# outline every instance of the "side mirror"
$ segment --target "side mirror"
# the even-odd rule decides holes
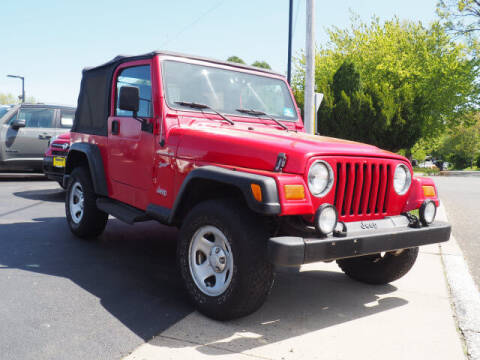
[[[26,126],[26,122],[25,119],[20,119],[16,118],[11,124],[11,126],[13,129],[17,129],[22,128]]]
[[[126,86],[120,87],[119,103],[119,107],[121,110],[132,111],[135,118],[139,108],[139,89],[136,87]]]

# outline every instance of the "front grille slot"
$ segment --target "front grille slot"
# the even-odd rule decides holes
[[[353,161],[338,162],[336,168],[336,185],[335,198],[334,202],[340,217],[357,216],[385,215],[388,211],[388,197],[390,184],[391,170],[391,165],[383,160],[369,161],[361,160]]]

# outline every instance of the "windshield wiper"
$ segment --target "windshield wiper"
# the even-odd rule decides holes
[[[272,120],[285,130],[288,131],[288,127],[286,126],[278,120],[276,119],[272,116],[264,112],[252,109],[245,109],[239,108],[241,109],[236,109],[236,111],[250,115],[259,117],[264,116]]]
[[[205,104],[198,103],[192,102],[177,101],[174,103],[181,105],[181,106],[185,106],[196,109],[205,110],[203,109],[208,109],[212,111],[218,115],[223,119],[228,122],[232,125],[234,125],[234,121],[233,121],[218,111]]]

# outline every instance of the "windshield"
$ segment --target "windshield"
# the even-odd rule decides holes
[[[240,115],[236,109],[253,109],[263,112],[280,120],[293,121],[297,120],[297,115],[294,104],[285,82],[281,80],[264,76],[254,75],[232,70],[228,70],[207,66],[191,64],[174,61],[163,61],[163,75],[166,98],[169,107],[176,109],[185,109],[177,102],[187,102],[204,104],[220,112],[233,115]],[[254,116],[254,115],[242,113],[241,115]]]

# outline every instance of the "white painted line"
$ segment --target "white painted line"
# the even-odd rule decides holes
[[[480,360],[480,294],[475,284],[464,259],[463,254],[455,239],[452,234],[449,242],[440,245],[446,276],[450,289],[459,327],[464,336],[469,358],[471,360]],[[443,221],[447,221],[446,211],[442,205],[439,209],[437,219]]]

